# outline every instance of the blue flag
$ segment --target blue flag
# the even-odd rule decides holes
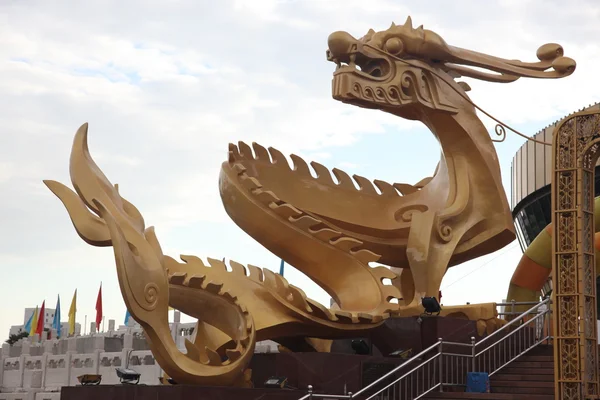
[[[31,326],[32,322],[35,312],[35,310],[34,310],[31,315],[30,317],[23,328],[23,331],[26,332],[30,332],[31,330]]]
[[[124,325],[127,326],[129,320],[131,315],[130,314],[129,310],[127,308],[126,313],[125,319],[124,321]]]
[[[58,339],[61,335],[61,321],[60,300],[60,296],[58,295],[57,303],[53,321],[52,324],[52,328],[56,330]]]
[[[282,276],[284,276],[284,264],[285,264],[283,259],[281,259],[280,269],[279,274]]]

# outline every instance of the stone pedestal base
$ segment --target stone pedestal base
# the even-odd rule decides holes
[[[104,385],[81,387],[63,387],[61,396],[61,400],[97,399],[108,400],[143,399],[162,400],[187,400],[196,398],[209,400],[236,399],[242,400],[267,399],[278,400],[297,399],[306,394],[308,385],[312,385],[316,393],[341,394],[357,391],[407,360],[388,356],[399,350],[412,350],[413,356],[436,342],[440,337],[447,341],[469,343],[472,336],[478,338],[474,321],[443,317],[424,317],[422,318],[395,318],[387,320],[383,325],[369,332],[367,337],[357,338],[365,341],[369,348],[370,355],[357,355],[352,348],[352,339],[344,339],[334,340],[331,353],[304,352],[293,352],[262,354],[255,354],[251,362],[253,389],[244,389],[220,387],[205,387],[185,385],[157,386]],[[284,390],[264,388],[264,382],[271,377],[286,377],[289,388]]]
[[[86,386],[62,387],[60,400],[188,400],[194,399],[211,400],[228,400],[232,399],[241,400],[297,400],[306,394],[306,391],[270,389],[242,389],[222,387],[206,387],[183,385],[164,385],[160,386],[130,385],[101,385],[97,386]]]

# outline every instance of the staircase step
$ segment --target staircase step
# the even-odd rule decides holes
[[[427,394],[424,399],[437,399],[458,400],[462,399],[517,400],[554,400],[554,359],[552,346],[540,345],[523,354],[490,377],[490,389],[492,393],[465,393],[465,386],[445,387],[445,391],[441,393],[437,391]],[[500,346],[496,354],[501,357],[507,352],[514,355],[521,346],[507,343],[504,347]]]
[[[521,394],[554,394],[554,381],[517,381],[513,380],[503,381],[497,380],[490,383],[491,392],[496,393]]]
[[[527,381],[554,382],[554,374],[543,374],[517,373],[511,374],[507,373],[506,374],[504,370],[499,373],[494,375],[490,378],[492,386],[496,381]]]
[[[513,364],[509,364],[509,365],[498,372],[502,374],[529,375],[547,375],[554,376],[554,368],[527,368],[513,367]]]
[[[458,400],[466,399],[477,400],[554,400],[554,394],[525,394],[503,393],[477,393],[455,392],[431,392],[424,397],[425,400],[429,399],[431,400],[435,399]]]
[[[520,359],[515,360],[509,364],[510,367],[521,368],[527,368],[529,369],[534,368],[539,369],[537,368],[544,369],[552,369],[554,365],[553,364],[552,362],[536,362],[524,361],[520,361]]]
[[[527,354],[518,358],[517,360],[521,361],[532,362],[542,362],[553,363],[554,359],[552,355],[527,355]]]
[[[535,394],[545,394],[554,395],[554,385],[552,382],[552,387],[528,387],[508,386],[504,386],[500,387],[494,386],[491,387],[491,392],[494,393],[517,394],[528,394],[526,395]]]

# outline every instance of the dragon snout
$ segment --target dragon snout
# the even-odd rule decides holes
[[[328,45],[327,56],[329,60],[340,60],[347,57],[352,52],[356,51],[357,40],[346,32],[342,31],[338,31],[329,35],[328,40]]]

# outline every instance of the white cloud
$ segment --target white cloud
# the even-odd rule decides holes
[[[537,46],[554,40],[564,45],[566,55],[576,59],[579,67],[573,76],[558,81],[523,80],[507,85],[471,82],[473,101],[509,124],[542,124],[600,99],[597,89],[595,65],[600,57],[597,18],[600,9],[596,3],[579,1],[569,4],[536,0],[525,2],[504,1],[494,5],[471,1],[458,8],[454,4],[421,2],[316,0],[206,1],[89,1],[74,7],[70,1],[47,3],[24,0],[0,5],[0,194],[0,259],[3,285],[12,289],[0,295],[0,336],[23,308],[62,293],[64,305],[75,287],[80,287],[82,315],[92,312],[98,280],[104,280],[108,316],[119,319],[123,308],[109,250],[91,248],[77,237],[60,202],[40,182],[52,178],[68,184],[68,158],[74,132],[84,122],[90,122],[90,151],[112,182],[120,184],[122,194],[141,209],[149,224],[155,225],[165,247],[203,256],[228,257],[277,269],[278,261],[228,220],[219,199],[217,183],[219,165],[226,158],[227,142],[253,141],[325,163],[332,158],[347,160],[340,165],[353,173],[357,139],[377,134],[383,142],[386,130],[410,130],[416,125],[380,112],[359,109],[332,101],[330,91],[333,66],[325,60],[326,35],[341,28],[361,37],[369,28],[386,29],[392,21],[402,24],[410,12],[414,23],[439,32],[450,44],[504,57],[534,61]],[[419,135],[409,135],[416,150],[412,158],[399,157],[397,181],[403,182],[402,172],[420,161],[419,153],[439,150],[419,147]],[[498,146],[505,178],[513,151],[523,140],[512,137]],[[295,271],[288,273],[314,297],[327,302],[326,298]],[[506,289],[487,290],[476,296],[494,300]],[[372,154],[368,175],[377,176],[377,154]],[[474,273],[461,288],[474,287],[481,277]],[[204,233],[206,228],[219,226],[221,237]],[[453,268],[459,272],[470,265]]]

